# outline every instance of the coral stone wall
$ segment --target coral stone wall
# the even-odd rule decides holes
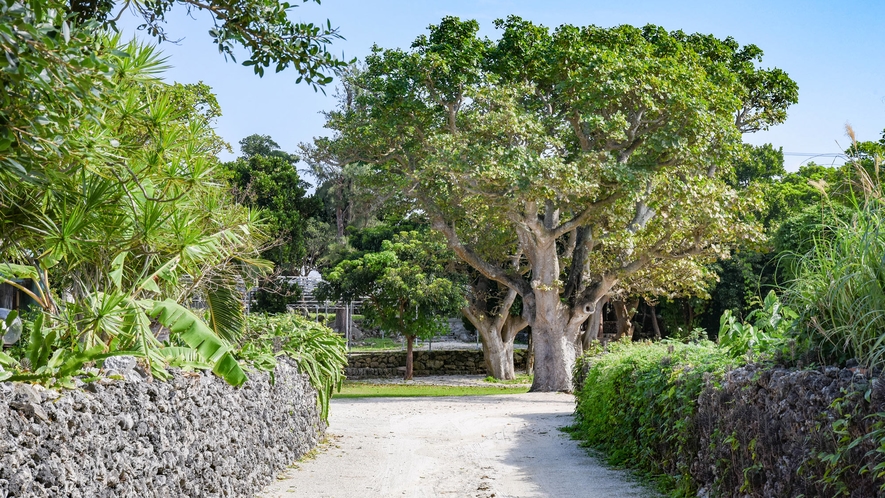
[[[266,373],[253,372],[244,386],[233,388],[211,374],[174,371],[169,382],[149,381],[132,372],[124,382],[105,379],[84,385],[82,389],[59,392],[21,383],[0,383],[0,497],[249,497],[272,481],[277,472],[295,461],[317,444],[325,429],[316,404],[316,391],[288,359],[280,359],[273,385]]]
[[[885,417],[885,386],[880,379],[870,379],[858,368],[821,367],[817,369],[800,370],[749,365],[729,372],[720,385],[709,384],[698,399],[697,410],[692,426],[698,437],[690,473],[701,489],[697,496],[747,497],[834,496],[868,497],[885,496],[885,477],[872,468],[885,464],[885,449],[874,431],[883,429]],[[829,458],[835,458],[831,466],[826,463]]]
[[[414,376],[447,375],[488,375],[482,351],[470,350],[442,350],[440,351],[413,351]],[[395,352],[364,352],[348,354],[348,367],[344,369],[346,376],[350,379],[379,378],[401,376],[404,372],[406,361],[406,354],[404,350]],[[525,350],[514,350],[515,369],[520,370],[525,370]]]

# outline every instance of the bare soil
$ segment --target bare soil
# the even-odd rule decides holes
[[[327,441],[312,457],[298,463],[262,492],[258,497],[460,497],[495,498],[641,497],[654,495],[623,472],[604,467],[559,429],[573,423],[574,397],[559,393],[530,393],[526,394],[464,397],[333,399]]]

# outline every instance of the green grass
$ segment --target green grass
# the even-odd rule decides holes
[[[398,350],[402,348],[401,344],[389,338],[367,338],[359,342],[360,346],[352,346],[351,351],[359,352],[393,350]]]
[[[341,392],[333,394],[333,398],[362,398],[385,397],[429,397],[452,396],[473,396],[503,394],[519,394],[528,392],[528,388],[523,386],[517,387],[493,386],[457,386],[384,384],[374,384],[359,382],[344,382]]]
[[[487,376],[484,381],[491,383],[508,385],[511,384],[531,384],[533,381],[533,375],[529,374],[517,374],[516,378],[512,380],[498,380],[491,376]]]
[[[800,336],[800,343],[809,340],[820,348],[824,361],[840,363],[854,357],[866,368],[885,368],[885,303],[885,207],[883,187],[869,179],[864,183],[869,186],[865,198],[855,200],[850,212],[851,216],[836,217],[825,226],[822,218],[820,232],[814,235],[812,248],[807,254],[799,255],[794,271],[796,278],[790,283],[785,296],[789,305],[801,313],[800,323],[806,325]],[[861,169],[858,173],[863,178],[864,173]]]

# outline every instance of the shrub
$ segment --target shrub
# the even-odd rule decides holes
[[[576,368],[587,371],[582,385],[576,392],[577,404],[576,412],[577,422],[573,429],[576,436],[585,440],[588,445],[603,452],[611,464],[628,466],[662,479],[668,487],[673,487],[688,495],[693,491],[689,472],[692,455],[697,453],[698,436],[693,426],[693,417],[698,398],[707,380],[717,381],[734,361],[725,351],[708,342],[686,344],[671,342],[658,343],[612,344],[606,354],[583,358]]]
[[[854,357],[864,366],[882,368],[885,364],[885,301],[885,216],[882,188],[859,168],[857,172],[864,190],[864,200],[854,203],[853,216],[846,220],[831,217],[832,226],[825,226],[812,241],[812,250],[798,257],[794,271],[795,279],[791,281],[786,293],[786,300],[800,315],[799,337],[808,341],[821,351],[824,362],[843,362]]]

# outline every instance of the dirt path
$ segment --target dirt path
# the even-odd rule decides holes
[[[558,429],[571,423],[574,401],[571,395],[555,393],[531,393],[518,395],[432,398],[377,398],[333,400],[328,441],[315,458],[300,463],[262,493],[259,497],[327,497],[342,498],[383,497],[457,497],[500,498],[635,497],[651,495],[620,472],[604,468]]]

